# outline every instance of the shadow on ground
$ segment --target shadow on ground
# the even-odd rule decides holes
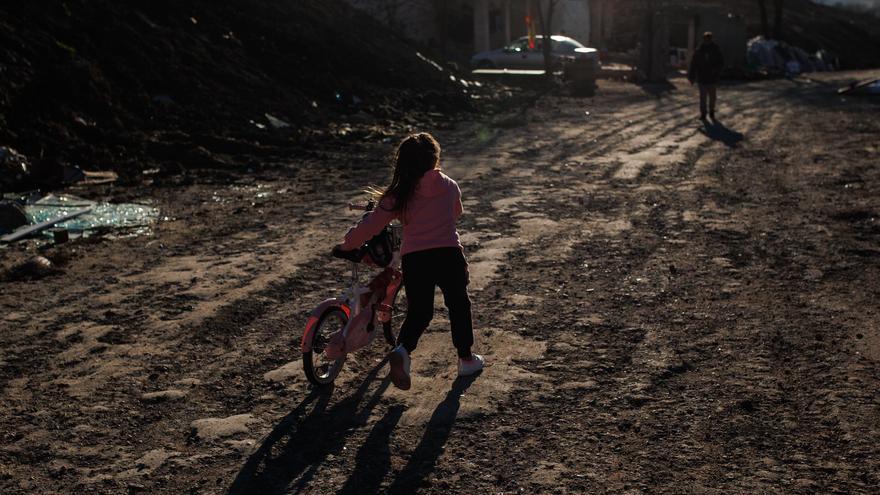
[[[465,377],[458,377],[453,383],[446,397],[435,409],[427,425],[423,435],[404,468],[397,475],[386,492],[404,494],[414,493],[424,482],[428,475],[434,471],[437,461],[442,453],[455,423],[460,406],[460,398],[481,373]]]
[[[721,142],[729,147],[736,147],[740,141],[744,140],[744,135],[741,133],[726,127],[723,123],[716,119],[712,121],[706,120],[703,121],[703,127],[699,131],[711,139]]]
[[[386,363],[380,362],[351,396],[328,408],[333,391],[314,391],[276,426],[241,469],[229,490],[228,494],[268,494],[299,493],[314,483],[321,483],[315,476],[320,466],[332,455],[340,455],[350,433],[366,423],[390,383],[388,378],[382,379],[371,395],[367,393],[376,380],[376,376]],[[467,377],[460,377],[455,380],[445,398],[435,409],[418,444],[412,452],[407,463],[393,478],[390,485],[384,491],[382,485],[391,468],[390,439],[405,409],[402,404],[392,405],[374,425],[355,455],[355,463],[343,486],[335,494],[377,493],[413,493],[434,470],[455,423],[460,406],[460,398],[480,374]]]
[[[636,83],[644,92],[657,97],[664,96],[677,90],[676,86],[671,81],[663,81],[661,82],[640,82]]]
[[[311,483],[318,469],[330,455],[338,455],[343,449],[347,438],[357,427],[365,424],[391,382],[387,377],[379,381],[377,387],[368,395],[371,385],[375,383],[377,375],[387,364],[384,359],[374,367],[363,382],[353,394],[328,408],[332,393],[332,389],[314,391],[307,397],[270,432],[257,450],[251,455],[234,480],[228,494],[266,494],[297,493]],[[388,437],[402,414],[402,405],[391,408],[374,427],[364,447],[370,446],[371,457],[369,466],[362,465],[362,456],[359,451],[355,474],[368,470],[369,477],[377,487],[390,466],[387,445]],[[384,466],[380,465],[383,457],[375,449],[375,444],[384,442]]]

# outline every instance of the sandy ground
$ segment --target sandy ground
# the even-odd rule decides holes
[[[365,185],[385,180],[377,164],[390,145],[378,143],[291,158],[286,169],[105,191],[110,197],[151,199],[166,217],[149,237],[74,242],[57,247],[12,246],[1,252],[8,267],[39,251],[57,263],[60,273],[35,281],[0,282],[0,408],[0,490],[4,493],[713,493],[875,493],[880,483],[880,333],[877,304],[880,285],[880,124],[876,99],[833,95],[838,82],[864,73],[749,83],[720,89],[719,125],[707,128],[697,121],[696,91],[680,81],[668,92],[607,81],[593,100],[546,95],[525,111],[457,123],[435,133],[444,146],[444,169],[462,185],[466,213],[459,228],[470,260],[478,346],[490,366],[476,379],[455,379],[455,359],[442,306],[413,356],[413,388],[403,393],[390,386],[381,341],[350,358],[332,391],[311,390],[302,372],[297,344],[307,313],[318,301],[337,294],[345,282],[345,265],[326,254],[354,217],[342,207]]]

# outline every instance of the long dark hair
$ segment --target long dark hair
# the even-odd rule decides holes
[[[415,191],[419,181],[425,173],[439,167],[441,147],[433,136],[427,133],[416,133],[408,136],[402,140],[394,155],[394,169],[391,182],[382,195],[383,198],[389,197],[394,200],[392,211],[401,212],[401,219],[405,217],[407,205]]]

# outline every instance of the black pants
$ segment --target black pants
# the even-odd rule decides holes
[[[468,268],[463,252],[457,247],[424,250],[407,254],[402,257],[403,281],[408,301],[407,315],[400,330],[398,342],[411,353],[415,350],[418,340],[432,319],[435,287],[439,286],[443,294],[451,325],[453,343],[460,358],[470,358],[473,339],[471,304],[467,290],[469,281]]]
[[[705,117],[707,113],[707,99],[708,101],[708,112],[714,114],[715,110],[717,95],[717,84],[709,84],[699,83],[700,107],[701,115]]]

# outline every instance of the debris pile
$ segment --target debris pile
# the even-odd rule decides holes
[[[802,49],[777,40],[767,39],[762,36],[757,36],[749,41],[747,47],[747,61],[750,71],[767,75],[784,75],[791,76],[806,72],[812,72],[836,70],[839,64],[836,57],[826,50],[820,50],[813,54],[808,53]]]
[[[860,14],[844,9],[810,0],[788,0],[778,3],[784,7],[780,38],[789,44],[804,49],[808,54],[821,50],[827,50],[839,57],[839,68],[844,70],[873,68],[880,66],[880,23],[875,16]],[[609,49],[618,52],[635,47],[639,41],[644,27],[646,2],[642,0],[616,0],[614,24],[606,42]],[[719,13],[740,16],[744,19],[748,36],[754,37],[765,33],[761,19],[760,2],[753,0],[677,0],[673,2],[654,2],[659,10],[671,7],[678,9],[713,10]],[[675,24],[687,23],[687,19],[673,18]],[[774,8],[771,2],[765,2],[772,17]]]
[[[11,148],[4,146],[0,146],[0,191],[15,189],[18,185],[24,182],[28,179],[30,172],[30,166],[27,158]]]
[[[113,236],[126,236],[149,234],[152,225],[158,220],[159,210],[151,206],[133,203],[117,203],[97,202],[69,195],[49,194],[43,197],[25,196],[16,201],[5,201],[0,204],[0,234],[6,234],[0,237],[1,242],[12,242],[38,235],[54,239],[56,243],[65,242],[72,237],[88,237],[96,232]]]
[[[117,171],[124,180],[139,178],[141,170],[236,166],[242,153],[261,154],[254,149],[299,141],[303,145],[331,122],[346,122],[353,114],[376,122],[395,121],[435,112],[451,114],[472,109],[476,91],[377,22],[341,0],[314,2],[281,2],[266,0],[233,3],[190,0],[171,2],[141,2],[133,0],[37,0],[26,2],[5,2],[0,11],[0,145],[11,146],[34,163],[31,175],[56,185],[65,177],[54,172],[71,165],[91,170]]]

